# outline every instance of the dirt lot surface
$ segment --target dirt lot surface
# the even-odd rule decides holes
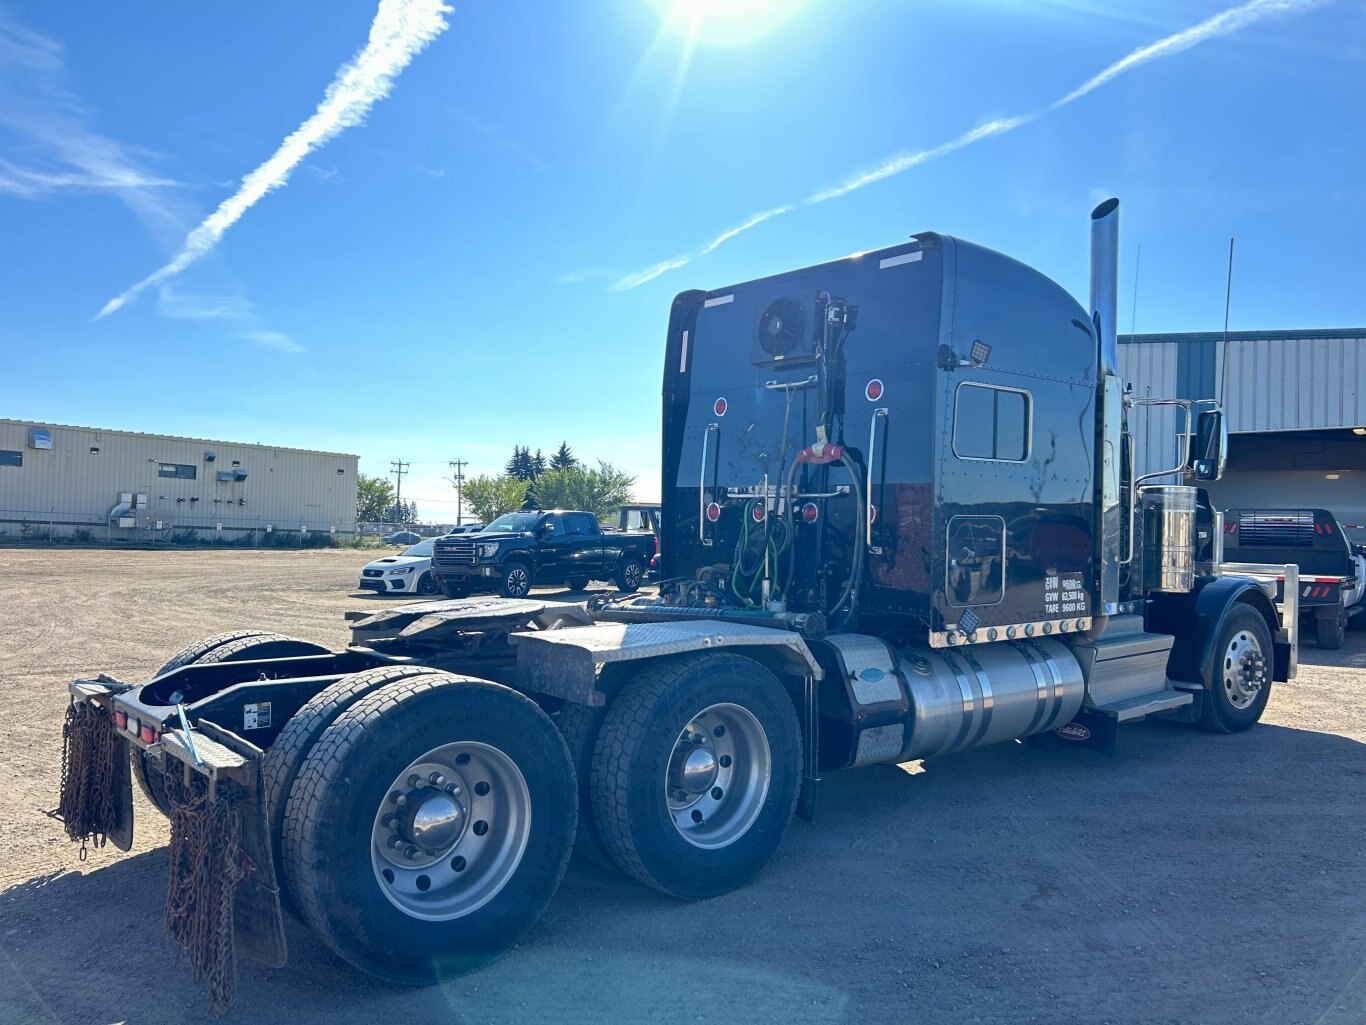
[[[292,919],[287,926],[292,961],[284,970],[243,963],[232,1021],[310,1023],[562,1022],[1225,1023],[1360,1025],[1366,1016],[1366,635],[1353,632],[1341,653],[1304,647],[1299,681],[1277,686],[1262,725],[1240,736],[1218,737],[1159,722],[1126,727],[1113,760],[1084,752],[1046,753],[1009,744],[906,768],[886,767],[837,774],[823,784],[816,824],[795,821],[778,856],[752,885],[699,905],[674,902],[606,870],[575,861],[546,917],[519,947],[485,970],[428,990],[394,990],[349,971]],[[161,929],[167,827],[138,794],[138,842],[128,855],[105,847],[84,862],[43,810],[56,806],[66,681],[101,671],[136,679],[197,638],[229,628],[262,627],[335,645],[346,641],[341,613],[387,600],[352,593],[358,570],[374,553],[0,551],[0,726],[5,740],[0,769],[0,1023],[178,1023],[208,1019],[207,997]]]

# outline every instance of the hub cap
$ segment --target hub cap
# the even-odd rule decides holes
[[[529,579],[525,570],[520,567],[515,567],[508,571],[507,582],[507,588],[512,594],[519,595],[525,594],[529,589]]]
[[[370,840],[372,866],[381,891],[394,906],[411,917],[428,920],[449,920],[471,913],[491,900],[512,877],[524,853],[529,835],[531,804],[527,783],[515,763],[499,749],[476,742],[458,742],[433,749],[414,761],[391,783],[375,815]]]
[[[1231,640],[1224,656],[1222,668],[1222,683],[1227,699],[1234,708],[1244,709],[1251,705],[1266,681],[1266,663],[1257,638],[1249,631],[1239,631]]]
[[[667,810],[679,835],[695,847],[715,850],[733,843],[748,831],[761,811],[769,789],[772,761],[768,740],[756,716],[740,705],[725,703],[710,706],[696,715],[678,735],[670,754],[665,785]]]

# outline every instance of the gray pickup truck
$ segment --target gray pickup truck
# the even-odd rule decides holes
[[[623,591],[633,591],[641,585],[655,548],[654,533],[625,531],[603,532],[594,513],[581,511],[537,510],[509,513],[494,520],[478,534],[436,540],[431,572],[447,597],[462,598],[479,589],[493,589],[505,597],[524,598],[534,584],[564,584],[572,590],[583,590],[591,580],[612,581]]]

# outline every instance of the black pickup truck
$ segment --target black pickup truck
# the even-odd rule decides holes
[[[1317,646],[1329,649],[1341,648],[1349,618],[1359,619],[1363,609],[1360,604],[1366,584],[1366,561],[1362,545],[1351,544],[1332,512],[1322,509],[1247,509],[1226,511],[1224,526],[1225,560],[1235,563],[1284,565],[1291,562],[1299,567],[1299,606],[1303,630],[1312,622]],[[1278,602],[1285,581],[1278,579]]]
[[[655,546],[652,532],[603,532],[594,513],[579,511],[532,511],[511,512],[494,520],[478,534],[436,539],[431,570],[438,584],[449,598],[465,597],[477,589],[495,589],[504,597],[525,597],[534,584],[564,584],[572,590],[583,590],[591,580],[614,581],[621,590],[632,591],[641,585]]]

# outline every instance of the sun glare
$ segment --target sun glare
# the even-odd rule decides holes
[[[659,15],[663,29],[686,40],[690,44],[717,46],[744,46],[759,40],[783,25],[801,10],[808,0],[648,0]]]

